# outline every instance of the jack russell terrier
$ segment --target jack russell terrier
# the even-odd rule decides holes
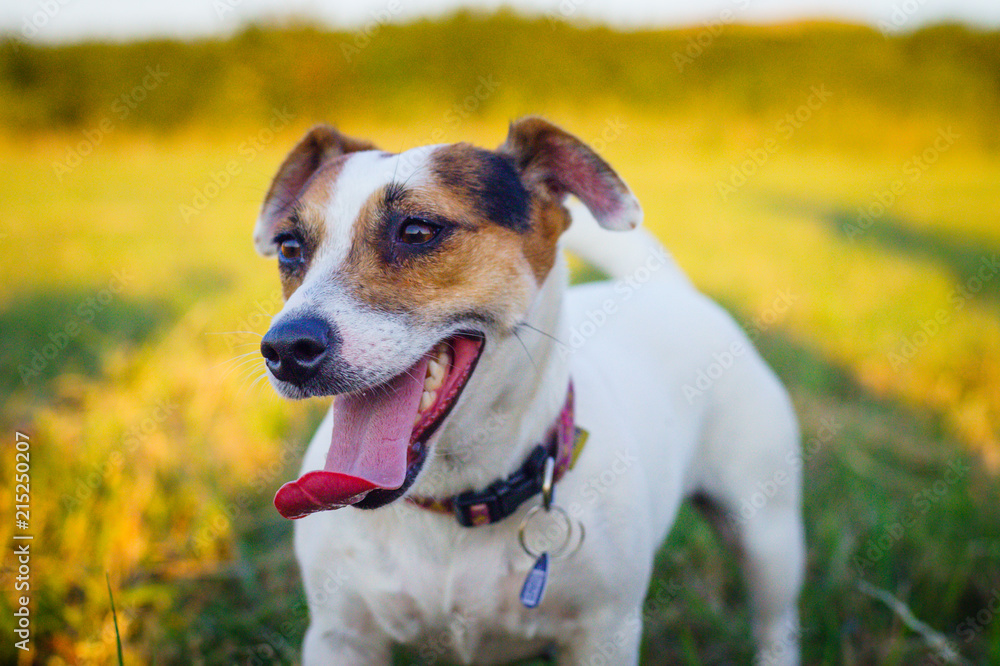
[[[797,603],[804,557],[797,422],[785,390],[731,317],[692,286],[650,233],[634,230],[643,218],[639,202],[612,168],[580,140],[541,118],[514,121],[505,142],[495,151],[460,144],[424,146],[393,155],[325,126],[314,127],[283,161],[266,196],[253,236],[257,251],[277,258],[286,302],[260,343],[274,388],[285,397],[337,396],[305,455],[301,477],[282,486],[273,500],[280,514],[296,522],[295,544],[312,616],[302,653],[305,665],[368,666],[390,663],[392,644],[415,645],[425,661],[495,664],[547,654],[560,665],[638,664],[644,601],[655,556],[685,498],[699,498],[738,540],[751,601],[758,662],[798,663]],[[610,274],[614,281],[568,288],[564,246]],[[737,512],[780,471],[783,477],[748,519]],[[583,204],[571,216],[564,203],[570,193]]]

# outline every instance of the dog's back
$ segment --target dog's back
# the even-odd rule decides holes
[[[802,459],[796,418],[785,389],[732,317],[709,298],[699,293],[653,235],[641,230],[616,235],[600,230],[584,210],[574,210],[574,223],[564,236],[565,248],[608,274],[611,280],[575,286],[566,293],[565,309],[570,336],[564,342],[571,357],[572,376],[588,382],[590,391],[581,399],[580,425],[598,430],[604,442],[633,442],[642,448],[633,455],[642,461],[642,474],[629,482],[642,484],[642,511],[634,511],[635,487],[621,496],[622,510],[649,515],[652,531],[661,540],[671,526],[680,498],[697,497],[726,535],[737,540],[753,601],[755,631],[766,663],[795,663],[798,631],[795,606],[804,560],[803,532],[799,516]],[[588,473],[599,478],[614,454],[606,452],[604,462],[592,462]]]

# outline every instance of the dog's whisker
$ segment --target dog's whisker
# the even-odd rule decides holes
[[[253,369],[257,368],[257,359],[251,358],[245,358],[245,359],[228,367],[224,373],[220,376],[218,381],[223,382],[230,375],[235,372],[241,375],[248,368]]]
[[[259,394],[262,394],[263,388],[267,383],[266,381],[260,381],[262,380],[266,380],[267,376],[267,372],[265,371],[258,376],[250,385],[248,389],[248,395],[256,386]]]
[[[254,370],[259,362],[264,359],[252,359],[245,359],[241,362],[231,367],[221,376],[219,381],[222,381],[234,371],[238,371],[241,373],[247,370],[247,369]],[[266,373],[266,366],[265,371]]]
[[[514,327],[524,327],[537,332],[542,335],[564,346],[567,346],[563,341],[541,329],[537,328],[526,322],[521,322]]]
[[[257,350],[237,355],[229,358],[211,367],[210,370],[213,370],[220,367],[230,363],[244,359],[249,356],[255,355],[259,355],[259,352]]]
[[[253,352],[259,352],[259,343],[255,341],[250,342],[242,343],[233,346],[233,350],[242,349],[249,347],[251,347]]]
[[[209,335],[251,335],[263,338],[263,334],[253,331],[228,331],[224,332],[207,332],[204,334]]]
[[[512,331],[515,337],[519,342],[532,365],[537,372],[538,367],[527,348],[523,341],[518,334],[515,327]]]
[[[267,372],[265,371],[255,377],[251,382],[249,378],[245,381],[245,385],[238,391],[238,397],[246,398],[250,398],[250,392],[254,386],[267,377]]]

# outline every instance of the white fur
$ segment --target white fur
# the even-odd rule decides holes
[[[536,610],[525,610],[517,600],[520,587],[533,562],[517,545],[517,524],[534,501],[501,523],[467,530],[452,518],[398,502],[371,512],[350,508],[310,515],[296,522],[295,540],[312,616],[302,656],[304,665],[368,666],[389,663],[390,643],[420,644],[423,664],[443,657],[466,663],[503,663],[557,646],[559,664],[637,664],[643,603],[656,553],[685,497],[698,490],[732,514],[779,470],[788,478],[740,529],[761,664],[797,664],[797,598],[805,553],[799,511],[798,427],[786,393],[730,316],[694,289],[652,235],[598,233],[592,219],[577,219],[566,239],[581,255],[612,271],[612,282],[566,288],[566,265],[560,257],[536,297],[526,321],[561,342],[522,326],[516,338],[487,339],[486,351],[448,420],[431,439],[431,454],[410,493],[441,497],[483,485],[516,469],[550,426],[562,406],[569,376],[575,384],[577,424],[590,432],[590,440],[575,467],[558,484],[556,500],[586,526],[587,538],[572,560],[553,562],[545,602]],[[682,390],[737,342],[746,347],[704,393],[693,399]],[[321,469],[331,438],[332,421],[329,414],[308,448],[302,471]],[[321,290],[320,276],[302,286]],[[352,310],[353,324],[370,314]]]

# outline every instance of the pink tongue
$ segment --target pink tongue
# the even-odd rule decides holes
[[[413,367],[398,376],[384,387],[359,395],[343,395],[336,398],[334,404],[334,426],[331,444],[323,470],[308,472],[297,480],[285,484],[277,492],[273,502],[281,515],[289,519],[299,518],[314,512],[339,508],[358,503],[373,489],[397,489],[404,483],[407,469],[407,453],[422,392],[427,363],[426,357]]]

